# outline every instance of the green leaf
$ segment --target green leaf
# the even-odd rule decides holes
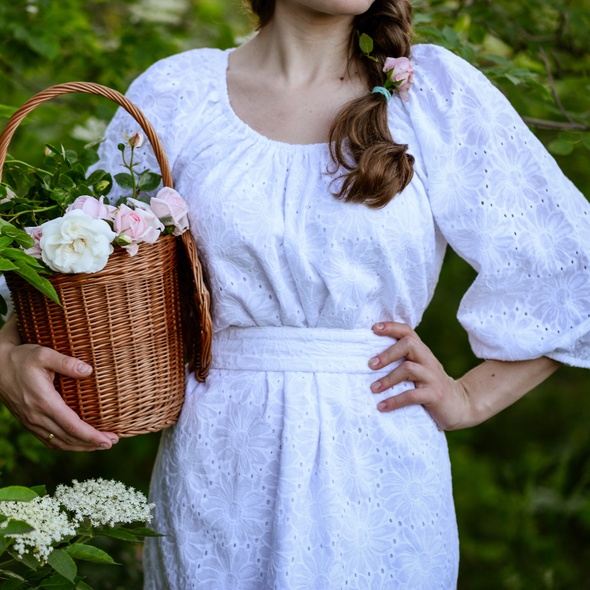
[[[45,267],[43,267],[37,259],[33,257],[26,253],[22,250],[14,248],[3,248],[2,253],[3,257],[11,260],[17,263],[17,264],[22,263],[27,265],[34,269],[41,271],[45,271]]]
[[[77,581],[76,590],[93,590],[91,586],[90,586],[83,580],[79,580]]]
[[[42,485],[32,486],[29,488],[34,491],[39,495],[37,496],[43,496],[47,495],[47,490],[45,484],[40,484]]]
[[[13,559],[24,565],[33,571],[37,571],[41,566],[40,562],[33,556],[29,553],[26,553],[21,556],[17,553],[11,550],[9,553]]]
[[[106,174],[107,173],[103,170],[96,170],[86,178],[86,183],[91,186],[93,186],[102,181]]]
[[[96,536],[103,536],[108,537],[130,542],[134,542],[138,540],[138,536],[135,534],[125,529],[117,528],[119,529],[110,529],[109,528],[99,531],[95,531]]]
[[[79,160],[85,168],[87,168],[92,165],[99,161],[100,159],[96,150],[90,149],[86,149],[80,153]]]
[[[362,33],[359,39],[359,46],[361,50],[365,55],[369,56],[372,52],[374,47],[374,43],[372,38],[368,34]]]
[[[124,189],[133,189],[134,187],[133,178],[130,174],[126,173],[118,173],[114,177],[119,186]]]
[[[55,549],[48,555],[47,563],[57,572],[62,576],[72,582],[73,582],[77,574],[77,568],[76,564],[70,555],[63,549]]]
[[[10,223],[4,220],[0,219],[0,235],[9,237],[12,241],[16,241],[18,245],[24,248],[29,248],[34,245],[34,241],[32,237],[23,230],[16,227]]]
[[[17,269],[19,268],[13,263],[9,260],[4,259],[0,257],[0,273],[2,272],[13,271]],[[2,250],[0,250],[0,256],[2,256]]]
[[[0,578],[7,576],[9,576],[14,579],[2,581],[2,590],[21,590],[27,586],[23,586],[23,582],[25,582],[25,579],[7,570],[0,570]]]
[[[50,299],[61,306],[61,303],[57,294],[52,284],[45,278],[40,276],[37,271],[26,264],[19,261],[17,262],[18,268],[15,272],[34,287],[40,291]]]
[[[75,590],[76,584],[70,581],[59,574],[55,574],[44,581],[37,587],[47,590]]]
[[[158,537],[165,536],[157,532],[152,529],[141,526],[138,527],[130,528],[131,531],[138,536],[143,537]]]
[[[552,142],[548,145],[548,149],[554,154],[559,155],[570,155],[574,151],[575,143],[567,140],[559,139]]]
[[[0,501],[29,501],[39,496],[37,493],[31,489],[23,486],[10,486],[8,487],[0,488]]]
[[[116,562],[104,551],[96,547],[86,544],[76,543],[69,546],[64,549],[72,558],[96,563],[107,564],[115,564]]]
[[[161,179],[160,175],[147,170],[142,172],[139,178],[138,186],[140,190],[146,191],[150,191],[155,189],[159,186]]]
[[[27,523],[23,521],[15,520],[10,520],[7,525],[0,530],[0,537],[8,535],[21,534],[29,532],[35,529]]]

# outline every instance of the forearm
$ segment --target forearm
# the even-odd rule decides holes
[[[471,409],[469,423],[458,425],[458,428],[476,425],[490,418],[515,402],[551,375],[561,364],[546,357],[532,360],[513,362],[490,360],[482,363],[467,373],[457,381],[463,389]]]

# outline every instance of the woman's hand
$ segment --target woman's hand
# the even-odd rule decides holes
[[[381,393],[404,381],[414,381],[415,387],[378,403],[378,410],[386,412],[412,405],[423,405],[441,430],[451,430],[473,426],[482,422],[516,401],[554,372],[560,364],[545,357],[527,361],[512,362],[500,361],[487,361],[479,365],[457,380],[450,377],[430,350],[409,325],[393,322],[377,323],[373,328],[376,334],[396,338],[397,342],[369,361],[370,368],[377,370],[401,360],[401,364],[388,374],[372,384],[371,389],[374,393]]]
[[[56,372],[74,378],[85,378],[91,374],[92,368],[83,362],[61,354],[52,349],[32,344],[20,345],[13,316],[0,332],[0,359],[2,359],[2,370],[0,374],[0,398],[19,421],[48,447],[64,450],[77,451],[89,451],[109,448],[119,440],[116,434],[100,432],[84,422],[65,403],[52,384]]]

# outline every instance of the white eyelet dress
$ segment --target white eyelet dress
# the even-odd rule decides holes
[[[146,543],[146,587],[150,590],[379,590],[450,590],[457,585],[458,544],[446,439],[421,405],[382,415],[375,407],[380,399],[413,387],[405,382],[383,396],[372,395],[368,386],[378,377],[367,368],[369,359],[392,343],[370,331],[375,322],[392,319],[416,327],[432,296],[447,243],[474,266],[479,275],[463,299],[458,316],[478,357],[513,361],[546,355],[569,364],[590,367],[590,207],[496,89],[471,66],[439,47],[423,45],[414,47],[415,80],[409,104],[395,96],[388,106],[392,133],[416,158],[414,181],[381,210],[345,203],[333,198],[327,145],[292,145],[269,140],[249,128],[233,113],[225,87],[228,52],[204,49],[186,52],[158,62],[134,82],[129,93],[156,127],[172,163],[176,187],[190,204],[192,225],[211,283],[214,317],[213,366],[205,385],[187,377],[186,401],[178,424],[164,432],[151,484],[151,499],[157,503],[154,527],[165,536]],[[121,134],[137,130],[127,114],[116,114],[101,150],[103,165],[117,172]],[[144,157],[150,168],[157,168],[151,156]]]

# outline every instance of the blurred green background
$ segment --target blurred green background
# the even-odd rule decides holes
[[[475,429],[449,433],[462,552],[459,588],[466,590],[581,590],[590,588],[590,374],[582,370],[565,367],[519,403]],[[248,17],[236,0],[0,0],[0,126],[14,109],[34,93],[50,85],[71,80],[95,81],[124,91],[133,78],[157,59],[194,46],[233,46],[252,30]],[[585,196],[590,194],[588,163],[590,144],[590,8],[588,0],[456,0],[416,0],[417,40],[440,43],[481,68],[505,93]],[[111,452],[80,454],[50,452],[20,427],[0,406],[0,485],[46,483],[51,490],[57,483],[90,477],[115,478],[146,491],[158,441],[158,434],[123,440]],[[45,140],[76,148],[99,135],[116,108],[105,100],[84,95],[58,99],[35,111],[19,131],[11,147],[12,155],[35,162],[41,161]],[[455,318],[459,300],[473,277],[473,270],[449,252],[435,298],[418,331],[452,375],[457,377],[477,363]],[[137,547],[117,550],[123,566],[86,572],[95,588],[129,590],[142,587]]]

